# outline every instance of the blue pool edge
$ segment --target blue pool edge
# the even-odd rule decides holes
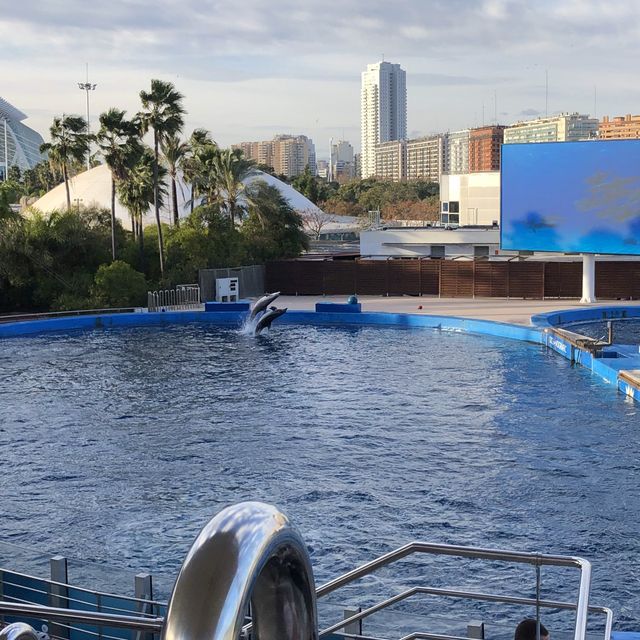
[[[427,328],[489,336],[543,345],[575,363],[588,368],[605,382],[612,385],[633,400],[640,401],[640,354],[635,347],[628,345],[614,345],[603,349],[603,357],[594,357],[590,352],[571,343],[555,331],[562,324],[587,321],[640,317],[640,307],[602,306],[557,311],[531,316],[531,326],[451,316],[378,312],[361,312],[325,311],[328,305],[320,305],[321,311],[291,310],[276,320],[277,324],[357,327],[362,326],[391,326],[403,328]],[[165,326],[200,322],[229,327],[240,327],[246,315],[246,306],[234,310],[215,311],[195,310],[101,314],[29,320],[0,324],[0,339],[38,334],[107,328]]]

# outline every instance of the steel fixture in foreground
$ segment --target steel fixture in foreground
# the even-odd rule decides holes
[[[251,602],[253,637],[257,640],[318,640],[315,586],[310,560],[301,536],[285,516],[274,507],[258,502],[245,502],[224,509],[205,526],[190,549],[180,571],[169,604],[160,640],[237,640],[242,629],[247,609]]]

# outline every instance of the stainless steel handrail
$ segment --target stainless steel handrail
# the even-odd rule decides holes
[[[558,609],[575,610],[577,604],[558,601],[544,600],[511,596],[507,596],[449,589],[425,587],[413,587],[374,605],[321,631],[319,635],[322,637],[372,615],[390,606],[417,594],[423,594],[503,603],[508,604],[534,605],[538,604],[542,607]],[[603,613],[606,617],[604,640],[610,640],[613,617],[613,611],[607,607],[589,606],[589,611],[596,613]]]
[[[189,640],[199,638],[210,640],[237,640],[242,628],[247,607],[251,601],[253,630],[255,640],[318,640],[315,586],[310,559],[302,538],[286,517],[273,506],[255,502],[245,502],[224,509],[205,526],[187,554],[176,581],[161,634],[161,640]]]
[[[162,630],[164,618],[144,618],[140,616],[128,616],[98,612],[84,611],[13,602],[0,601],[0,613],[24,614],[35,618],[83,622],[114,627],[145,630],[146,631],[158,632]]]
[[[586,632],[589,595],[591,576],[591,564],[588,560],[575,556],[564,556],[482,548],[420,542],[413,542],[405,545],[328,582],[318,588],[316,592],[318,597],[322,597],[383,567],[415,553],[424,553],[468,558],[529,564],[535,566],[559,566],[577,568],[581,571],[576,608],[576,616],[574,640],[586,640]]]

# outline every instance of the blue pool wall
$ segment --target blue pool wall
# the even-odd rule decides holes
[[[640,383],[635,385],[620,377],[621,372],[640,371],[640,353],[637,346],[613,345],[603,350],[603,357],[595,358],[590,352],[578,348],[560,336],[551,332],[553,328],[570,323],[621,318],[640,318],[640,307],[611,306],[591,307],[557,311],[532,316],[532,326],[528,326],[450,316],[373,312],[360,312],[351,307],[347,313],[338,305],[319,303],[314,311],[290,311],[276,320],[276,324],[330,326],[390,326],[404,328],[428,328],[484,335],[544,345],[568,359],[589,369],[605,382],[614,386],[631,398],[640,401]],[[209,305],[210,310],[125,313],[62,317],[0,324],[0,338],[13,337],[45,333],[65,333],[69,331],[108,328],[159,326],[204,322],[227,327],[240,327],[246,316],[247,303],[226,304],[223,311],[216,305]]]

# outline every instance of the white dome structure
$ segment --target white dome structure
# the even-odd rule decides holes
[[[103,164],[77,175],[69,181],[70,195],[72,207],[95,206],[111,210],[111,173],[107,165]],[[277,187],[293,208],[298,212],[321,211],[318,207],[291,186],[264,172],[259,171],[246,180],[247,185],[258,180],[263,180],[269,184]],[[67,205],[65,184],[62,183],[51,190],[30,206],[44,213],[49,213],[55,210],[65,210]],[[189,195],[189,189],[179,182],[178,187],[178,203],[181,218],[189,214],[189,210],[185,196]],[[116,215],[126,230],[130,228],[130,216],[128,211],[120,202],[116,195]],[[160,210],[161,222],[171,223],[172,219],[171,207],[169,203]],[[143,218],[143,225],[155,223],[155,216],[151,207]]]

